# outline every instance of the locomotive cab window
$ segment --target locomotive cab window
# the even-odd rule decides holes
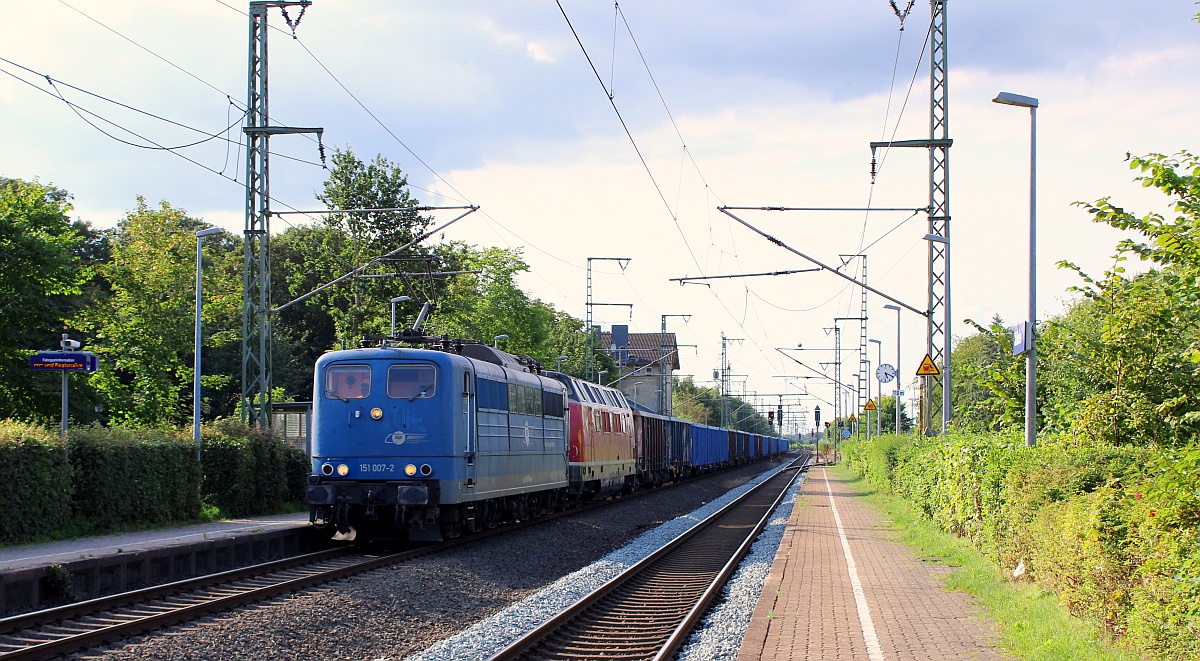
[[[420,398],[434,398],[436,382],[436,372],[433,365],[407,364],[389,366],[387,380],[387,393],[390,398],[413,400]]]
[[[371,368],[367,365],[337,365],[327,368],[325,382],[325,398],[344,400],[368,398],[371,390]]]
[[[542,390],[542,408],[544,417],[555,417],[560,418],[565,417],[566,403],[565,405],[564,397],[561,393],[549,390]]]

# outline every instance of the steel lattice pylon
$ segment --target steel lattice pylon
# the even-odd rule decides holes
[[[269,125],[268,96],[268,10],[274,6],[285,12],[288,6],[308,7],[310,0],[249,2],[249,42],[247,114],[244,129],[247,149],[246,170],[246,216],[244,236],[244,255],[242,353],[242,420],[254,427],[268,427],[271,423],[271,359],[272,353],[269,233],[270,203],[269,180],[269,136],[273,134],[300,133],[323,134],[319,128],[275,127]],[[288,19],[293,30],[299,22]]]
[[[928,232],[950,240],[950,210],[949,117],[946,0],[931,0],[930,96],[929,199]],[[927,352],[942,371],[942,397],[936,402],[931,388],[926,389],[922,408],[923,430],[931,429],[931,421],[937,420],[939,428],[944,430],[950,419],[950,374],[951,330],[945,322],[950,318],[948,244],[928,241],[928,283]]]
[[[942,431],[948,426],[951,412],[951,343],[949,283],[950,266],[948,249],[950,237],[950,174],[949,151],[953,142],[949,135],[946,0],[931,0],[930,97],[930,137],[926,139],[871,142],[872,155],[877,149],[887,147],[916,147],[929,149],[929,180],[928,233],[939,239],[928,243],[928,310],[924,313],[927,318],[927,353],[941,370],[941,398],[934,400],[932,387],[923,392],[920,409],[921,429],[927,431],[932,428],[930,422],[936,418]]]
[[[246,172],[246,221],[244,235],[244,268],[242,382],[243,420],[252,426],[261,427],[269,426],[271,365],[269,225],[268,135],[259,129],[266,128],[268,121],[267,88],[267,3],[251,3],[249,13],[250,39],[248,78],[248,109],[245,127],[247,147]]]

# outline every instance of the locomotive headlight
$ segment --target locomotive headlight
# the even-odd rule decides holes
[[[379,408],[373,408],[370,412],[371,417],[375,420],[378,420],[382,418],[383,414],[382,410]]]
[[[333,474],[334,470],[333,465],[326,463],[321,466],[321,470],[322,474],[328,476]]]
[[[349,467],[345,464],[340,464],[337,468],[337,472],[339,476],[344,476],[348,475],[349,471]]]
[[[417,471],[417,467],[413,464],[409,464],[405,466],[404,472],[408,476],[412,476],[416,475]]]

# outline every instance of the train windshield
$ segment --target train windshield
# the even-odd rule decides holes
[[[361,399],[369,396],[371,388],[371,368],[367,365],[334,365],[326,369],[325,388],[325,394],[327,398],[347,401],[351,399]]]
[[[390,398],[413,400],[420,398],[432,398],[435,392],[436,380],[436,371],[432,365],[405,364],[391,366],[388,371],[387,386],[387,393]]]

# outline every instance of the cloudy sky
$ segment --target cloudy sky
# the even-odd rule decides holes
[[[737,389],[752,393],[810,392],[805,410],[833,397],[829,382],[778,378],[814,374],[778,354],[775,347],[832,347],[833,318],[858,316],[859,293],[834,276],[819,273],[712,281],[711,287],[674,284],[670,278],[798,269],[809,265],[718,212],[716,206],[919,207],[928,203],[926,151],[882,151],[878,179],[871,183],[869,141],[929,137],[928,0],[915,3],[903,24],[885,0],[720,3],[707,0],[609,3],[562,0],[568,22],[553,0],[414,2],[395,0],[315,0],[292,39],[278,10],[271,11],[271,113],[280,124],[323,127],[325,144],[389,158],[405,168],[421,202],[434,205],[479,204],[483,210],[451,227],[445,237],[522,249],[532,269],[522,283],[537,296],[583,318],[587,257],[632,257],[624,272],[611,262],[595,263],[595,301],[632,304],[634,308],[596,307],[598,324],[629,323],[634,331],[657,331],[661,314],[691,314],[690,322],[669,319],[682,344],[683,371],[708,381],[719,362],[721,334],[745,340],[729,345]],[[1023,319],[1027,293],[1029,112],[989,102],[1001,90],[1038,97],[1039,317],[1062,311],[1077,280],[1054,263],[1068,259],[1095,273],[1107,268],[1117,236],[1070,203],[1109,195],[1137,212],[1163,208],[1163,198],[1132,183],[1125,155],[1200,149],[1200,27],[1192,1],[981,0],[948,4],[954,333],[969,334],[965,320]],[[224,138],[174,152],[143,147],[193,143],[205,135],[112,104],[101,97],[216,135],[240,117],[228,98],[245,103],[247,3],[227,0],[157,3],[139,0],[2,0],[0,8],[0,116],[0,175],[53,183],[72,192],[78,216],[99,226],[113,226],[140,196],[169,202],[235,232],[244,226],[237,126]],[[919,308],[925,299],[925,219],[905,212],[745,212],[741,217],[816,259],[837,265],[840,254],[866,253],[871,285]],[[313,140],[289,135],[272,140],[271,192],[282,204],[310,210],[323,177]],[[924,353],[924,320],[907,312],[901,318],[901,369],[907,380]],[[896,362],[896,316],[871,295],[869,336],[883,340],[884,362]],[[845,375],[857,367],[857,323],[842,322]],[[833,353],[814,351],[792,354],[818,371]]]

